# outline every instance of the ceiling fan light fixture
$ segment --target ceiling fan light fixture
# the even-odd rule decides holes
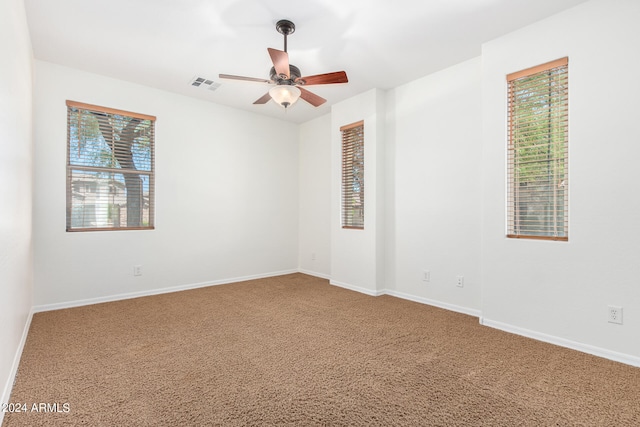
[[[279,105],[286,109],[295,103],[299,98],[302,92],[297,87],[290,85],[277,85],[269,90],[269,94],[274,101]]]
[[[289,58],[287,50],[287,36],[295,32],[295,25],[289,20],[279,20],[276,25],[276,30],[284,36],[284,50],[266,48],[274,67],[271,67],[269,80],[225,74],[219,74],[220,78],[264,83],[276,85],[272,89],[253,102],[254,105],[262,105],[267,103],[272,99],[286,110],[300,98],[313,106],[318,107],[326,102],[325,99],[304,88],[298,88],[298,86],[324,85],[328,84],[347,83],[348,79],[345,71],[341,71],[307,76],[302,76],[299,68],[289,62]]]

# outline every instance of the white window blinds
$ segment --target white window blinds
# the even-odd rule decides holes
[[[342,134],[342,228],[364,229],[365,188],[364,177],[364,121],[360,121],[349,125],[342,126],[340,130]]]
[[[568,240],[568,58],[563,58],[549,63],[508,75],[508,170],[507,236],[513,238],[525,238],[563,240]]]
[[[67,101],[67,231],[154,229],[154,133],[155,117],[70,101]]]

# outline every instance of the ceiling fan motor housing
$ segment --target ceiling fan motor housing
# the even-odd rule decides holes
[[[275,67],[271,67],[270,74],[270,79],[274,82],[279,85],[285,84],[294,85],[296,84],[296,79],[299,79],[301,77],[301,73],[298,67],[290,64],[289,67],[290,75],[290,79],[283,78],[276,72]]]

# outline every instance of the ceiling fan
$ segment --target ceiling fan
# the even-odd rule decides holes
[[[289,63],[287,48],[287,36],[295,32],[295,24],[288,20],[281,20],[276,23],[276,30],[284,36],[284,51],[270,48],[267,49],[274,66],[270,69],[270,80],[264,79],[223,74],[219,74],[219,78],[266,83],[276,85],[252,104],[265,104],[271,99],[286,109],[292,105],[300,98],[317,107],[325,103],[325,99],[307,90],[303,86],[342,83],[347,83],[348,79],[345,71],[334,72],[309,76],[302,76],[299,68]]]

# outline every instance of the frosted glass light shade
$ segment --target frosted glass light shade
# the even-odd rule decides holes
[[[300,96],[301,92],[297,87],[290,85],[278,85],[269,90],[269,93],[272,99],[278,104],[285,108],[285,109],[292,105],[297,101]]]

